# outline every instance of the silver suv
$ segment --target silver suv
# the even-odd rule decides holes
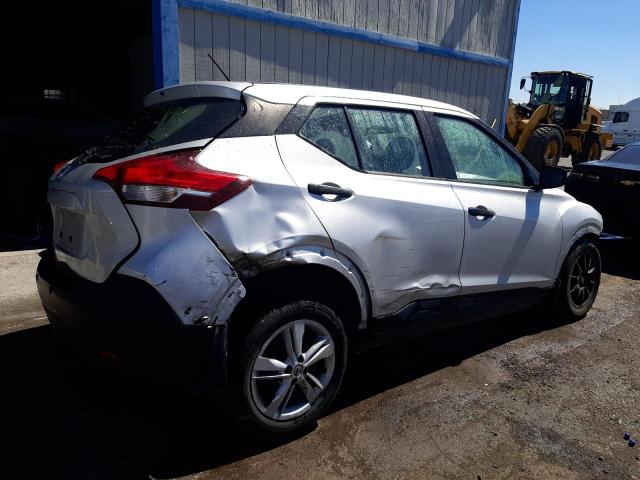
[[[405,333],[412,336],[491,316],[518,311],[540,305],[576,317],[586,314],[596,297],[600,279],[600,258],[596,243],[603,223],[598,212],[563,192],[564,171],[550,167],[539,173],[498,135],[470,113],[450,105],[412,97],[362,91],[296,85],[207,82],[170,87],[148,94],[142,114],[109,136],[104,143],[67,163],[50,178],[48,198],[55,220],[53,248],[44,254],[38,270],[38,289],[51,323],[71,342],[146,374],[157,372],[228,391],[238,416],[261,432],[288,433],[309,425],[325,411],[340,389],[349,354]]]

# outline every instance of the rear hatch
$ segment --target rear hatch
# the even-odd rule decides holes
[[[82,277],[94,282],[103,283],[117,266],[138,247],[139,237],[137,230],[120,196],[109,184],[93,177],[97,172],[107,166],[145,157],[151,157],[170,152],[185,151],[197,152],[213,139],[216,135],[243,115],[244,106],[240,98],[241,91],[226,89],[225,95],[221,97],[176,98],[175,93],[167,96],[172,100],[153,104],[144,109],[136,118],[123,124],[100,145],[87,151],[58,170],[49,180],[48,201],[51,207],[54,220],[53,243],[56,258]],[[149,96],[158,100],[165,100],[157,92]]]

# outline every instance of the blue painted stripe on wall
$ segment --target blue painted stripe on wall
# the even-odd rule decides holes
[[[180,7],[204,10],[215,13],[283,26],[361,41],[451,58],[470,61],[509,69],[511,63],[508,59],[475,53],[456,50],[435,45],[385,34],[292,15],[251,6],[238,4],[222,0],[177,0]],[[159,0],[165,2],[172,2],[176,0]]]
[[[154,87],[157,89],[162,87],[162,51],[160,11],[160,0],[152,0],[151,4],[152,22],[152,35],[153,57],[153,69]]]
[[[178,4],[177,0],[152,0],[152,21],[153,43],[154,73],[154,83],[156,88],[161,88],[167,86],[174,85],[179,83],[179,43],[178,20]]]
[[[508,69],[507,80],[504,93],[503,118],[501,130],[501,134],[504,136],[506,130],[506,126],[510,91],[513,71],[514,56],[518,26],[521,0],[517,0],[516,13],[515,12],[514,25],[510,48],[510,57]]]

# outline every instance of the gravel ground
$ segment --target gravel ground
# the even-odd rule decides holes
[[[89,370],[59,352],[49,326],[43,325],[32,283],[35,253],[0,257],[0,379],[0,478],[62,478],[66,479],[165,478],[185,476],[192,479],[330,479],[347,478],[408,479],[439,478],[448,479],[593,478],[640,479],[640,446],[631,449],[622,439],[623,431],[640,438],[640,382],[637,349],[640,344],[640,264],[633,245],[623,240],[601,241],[605,270],[600,292],[593,310],[582,320],[561,326],[541,313],[509,316],[367,352],[352,360],[343,391],[335,407],[311,433],[278,446],[245,436],[221,412],[224,399],[189,396],[170,386],[124,379],[110,372]]]

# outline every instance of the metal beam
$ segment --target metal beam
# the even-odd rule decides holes
[[[515,10],[515,17],[513,20],[514,24],[512,31],[512,35],[510,49],[510,54],[507,79],[504,92],[503,111],[503,119],[501,129],[501,134],[504,136],[506,128],[509,96],[511,85],[513,70],[514,56],[518,26],[521,0],[516,0],[517,4]]]
[[[178,19],[178,0],[152,0],[152,27],[153,45],[154,79],[155,88],[161,88],[179,83],[179,42]]]

